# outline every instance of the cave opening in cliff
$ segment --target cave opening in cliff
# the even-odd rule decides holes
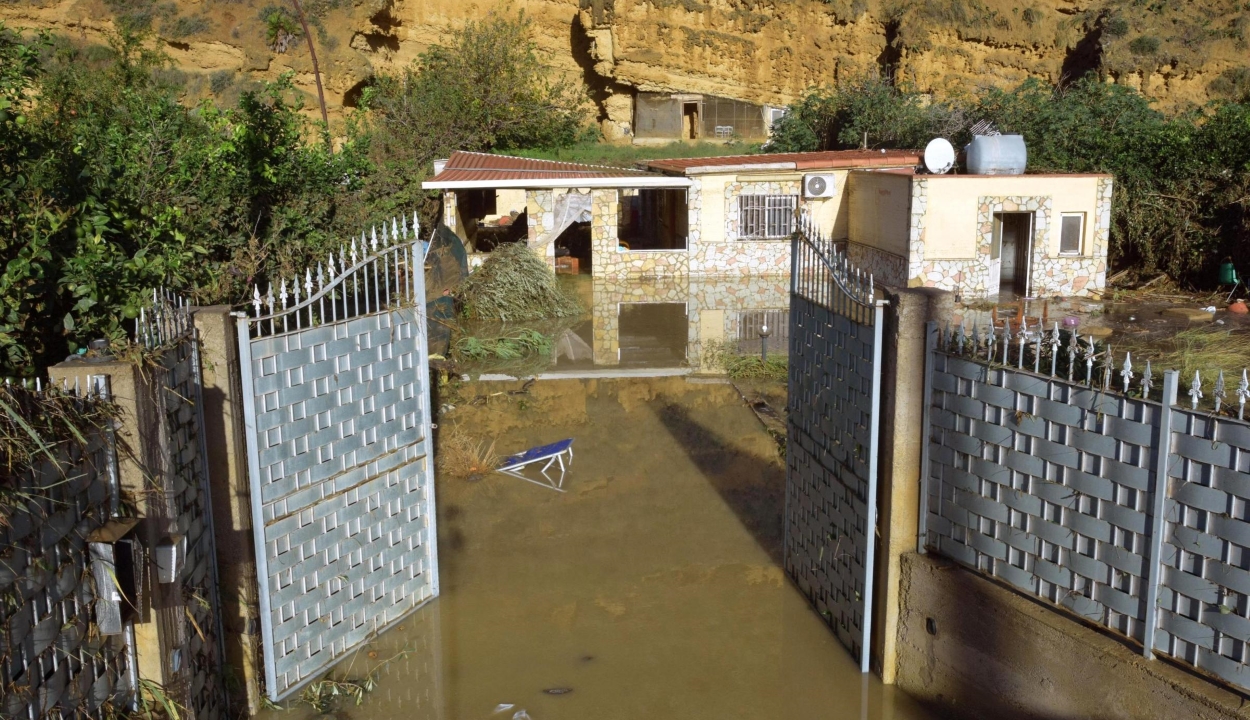
[[[633,251],[668,251],[685,250],[687,246],[688,224],[688,211],[686,189],[654,188],[621,190],[618,235],[621,249]]]

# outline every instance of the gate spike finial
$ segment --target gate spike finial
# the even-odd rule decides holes
[[[358,248],[356,239],[353,237],[350,251],[351,267],[354,267],[358,261]],[[363,232],[360,241],[361,246],[365,244],[365,236]]]
[[[312,278],[311,269],[306,269],[306,276],[304,285],[306,292],[306,297],[311,297],[313,293],[313,285]]]
[[[322,263],[319,262],[317,268],[317,288],[320,292],[324,287],[324,271]],[[331,256],[331,262],[332,260],[332,254]]]
[[[274,307],[275,302],[272,284],[271,281],[266,295],[266,306],[270,314],[272,314]]]
[[[1151,365],[1151,361],[1148,359],[1142,376],[1141,383],[1143,394],[1143,399],[1149,399],[1149,395],[1153,385],[1153,377]]]
[[[1191,387],[1188,393],[1191,398],[1191,405],[1192,409],[1197,409],[1198,403],[1204,396],[1201,390],[1201,381],[1199,371],[1195,370],[1194,378],[1191,383]]]
[[[298,307],[300,303],[300,286],[297,280],[292,282],[293,290],[293,307]]]
[[[371,253],[376,253],[378,244],[378,238],[376,225],[371,228],[371,237],[369,247]],[[385,223],[383,226],[383,233],[385,233]]]
[[[256,317],[259,317],[261,313],[262,300],[258,285],[254,285],[254,295],[252,303],[254,307],[254,313]]]
[[[390,236],[392,244],[396,244],[399,242],[398,227],[397,220],[393,216],[391,224],[391,231]]]
[[[413,210],[413,223],[412,227],[414,239],[419,239],[419,230],[420,232],[419,217],[417,211]]]
[[[281,282],[278,296],[281,303],[281,307],[284,309],[287,307],[288,295],[286,279],[282,279]]]
[[[1135,376],[1132,369],[1131,356],[1131,352],[1127,352],[1120,372],[1123,381],[1124,391],[1127,394],[1129,390],[1132,380]]]
[[[1220,370],[1218,377],[1213,390],[1213,396],[1215,404],[1215,412],[1218,413],[1226,397],[1225,379],[1223,370]]]
[[[401,236],[403,240],[407,240],[408,234],[407,214],[400,214],[400,220],[401,222],[400,227],[402,235]]]
[[[1250,377],[1247,376],[1247,370],[1243,367],[1243,373],[1236,392],[1239,400],[1239,419],[1244,419],[1244,410],[1247,399],[1250,395]]]

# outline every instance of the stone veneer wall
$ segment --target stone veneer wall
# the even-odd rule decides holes
[[[615,189],[593,189],[592,193],[591,256],[592,275],[597,278],[606,277],[689,275],[690,270],[690,251],[620,251],[619,246],[619,214],[620,206],[619,191]]]
[[[539,237],[553,229],[554,221],[554,194],[552,190],[536,190],[531,189],[526,190],[527,242],[531,248],[535,247]]]
[[[443,224],[455,233],[459,234],[458,204],[456,192],[452,190],[447,190],[443,192]]]
[[[874,247],[849,241],[846,244],[846,255],[854,266],[871,274],[876,283],[896,288],[902,288],[907,286],[908,259]]]
[[[911,287],[924,286],[925,264],[925,219],[926,215],[929,183],[926,178],[913,176],[911,186],[908,251],[907,285]]]
[[[918,177],[913,183],[908,287],[935,287],[959,293],[966,298],[983,298],[989,294],[990,280],[989,266],[993,237],[993,215],[999,212],[1030,212],[1034,215],[1032,252],[1030,266],[1032,296],[1082,296],[1104,290],[1111,218],[1111,202],[1114,182],[1109,178],[1099,179],[1097,187],[1098,198],[1097,209],[1085,253],[1079,256],[1051,255],[1053,200],[1050,196],[983,196],[978,198],[976,259],[925,259],[924,254],[924,221],[926,182]]]
[[[774,240],[739,240],[740,219],[737,198],[742,195],[801,195],[800,182],[795,180],[771,182],[742,182],[730,183],[725,186],[723,201],[725,222],[724,239],[719,242],[706,241],[692,234],[690,272],[697,275],[731,275],[788,274],[790,269],[791,242],[789,238]],[[691,228],[698,227],[698,213],[694,211],[696,200],[692,197]],[[697,200],[701,210],[701,196]],[[698,189],[693,189],[698,197]]]
[[[1076,256],[1050,255],[1046,252],[1035,254],[1032,272],[1032,293],[1036,296],[1078,296],[1105,291],[1113,186],[1112,178],[1101,178],[1097,185],[1097,209],[1093,218],[1087,218],[1086,223],[1093,223],[1092,232],[1086,231],[1089,239],[1082,255]]]

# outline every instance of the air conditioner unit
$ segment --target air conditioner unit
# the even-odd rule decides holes
[[[804,176],[803,183],[803,193],[804,197],[809,199],[818,198],[829,198],[834,196],[836,188],[835,177],[833,174],[810,174]]]

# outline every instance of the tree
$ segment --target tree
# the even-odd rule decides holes
[[[452,35],[449,45],[433,47],[396,75],[380,75],[363,95],[362,104],[370,111],[371,155],[379,171],[369,181],[369,206],[411,207],[429,197],[418,187],[435,160],[457,150],[485,151],[524,148],[551,148],[571,145],[586,136],[589,113],[587,94],[581,82],[553,76],[540,60],[531,21],[521,13],[514,18],[493,14],[481,21],[471,21]]]

